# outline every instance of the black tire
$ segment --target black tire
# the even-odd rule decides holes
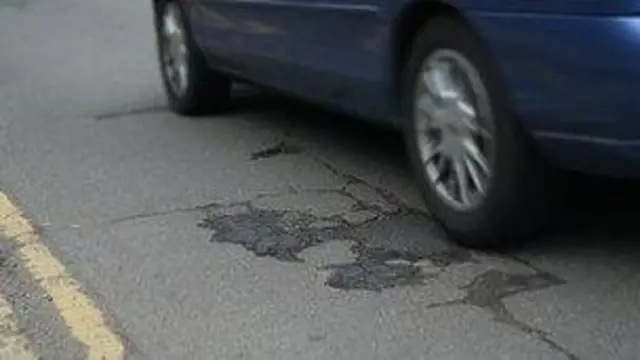
[[[403,85],[403,106],[406,142],[412,165],[429,212],[445,229],[456,242],[464,246],[479,248],[492,248],[521,243],[537,236],[550,225],[551,214],[561,202],[558,196],[562,177],[541,158],[527,135],[514,119],[503,84],[479,38],[463,21],[449,17],[433,19],[424,26],[414,42],[408,62],[404,68]],[[418,140],[413,118],[414,98],[414,85],[423,63],[432,52],[443,48],[453,49],[464,56],[475,66],[488,93],[494,120],[494,161],[492,165],[492,174],[483,199],[477,207],[464,211],[457,210],[441,198],[428,178],[418,148]]]
[[[181,115],[190,116],[201,115],[222,110],[228,105],[231,91],[231,81],[228,77],[214,71],[209,65],[204,55],[193,39],[187,16],[179,1],[171,0],[158,0],[155,6],[155,25],[157,44],[158,61],[161,73],[163,85],[171,110]],[[184,30],[187,56],[187,83],[183,91],[177,92],[171,84],[163,59],[166,49],[165,43],[162,39],[163,23],[163,15],[173,6],[179,11]]]

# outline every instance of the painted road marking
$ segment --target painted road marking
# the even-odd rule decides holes
[[[25,336],[21,334],[20,330],[14,318],[14,315],[11,307],[7,300],[0,293],[0,360],[35,360],[38,358],[29,349],[29,342]]]
[[[122,360],[124,356],[124,346],[121,340],[107,325],[103,315],[89,297],[82,292],[77,282],[72,279],[62,263],[58,260],[42,242],[40,236],[20,209],[16,207],[6,195],[0,192],[0,229],[4,230],[5,235],[17,246],[16,254],[22,261],[31,275],[46,293],[51,297],[53,305],[57,308],[63,320],[69,328],[73,337],[86,346],[88,354],[87,360]]]

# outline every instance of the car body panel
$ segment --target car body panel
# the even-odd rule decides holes
[[[380,34],[386,31],[379,26],[381,7],[374,4],[367,4],[367,0],[330,1],[290,0],[221,0],[196,3],[190,12],[192,21],[203,21],[202,13],[206,11],[224,15],[226,22],[234,24],[231,36],[228,32],[217,35],[207,34],[198,38],[202,47],[217,60],[221,54],[225,54],[229,70],[251,81],[277,88],[313,101],[317,101],[368,117],[388,119],[391,114],[386,102],[387,91],[378,85],[387,81],[384,77],[388,76],[380,47],[376,48]],[[227,49],[222,52],[211,46],[211,37],[216,37],[219,44],[227,45]],[[219,21],[219,17],[209,17],[208,21]],[[230,37],[235,40],[230,44]],[[197,28],[207,28],[201,25]]]
[[[640,18],[625,16],[592,16],[519,14],[475,13],[473,19],[487,43],[494,58],[506,81],[512,106],[522,123],[537,140],[541,148],[551,160],[563,167],[605,174],[622,174],[620,168],[633,167],[625,172],[636,173],[640,168],[640,163],[634,165],[637,140],[640,140],[640,104],[637,99],[640,88]]]
[[[480,36],[501,75],[515,114],[550,160],[561,166],[574,169],[616,175],[640,176],[640,160],[636,161],[640,139],[640,103],[634,100],[640,85],[640,17],[634,16],[640,2],[633,0],[586,0],[582,1],[524,0],[456,0],[445,3],[456,8]],[[374,120],[390,123],[398,119],[398,100],[395,30],[403,15],[417,3],[409,0],[192,0],[189,13],[196,39],[216,67],[245,79]]]

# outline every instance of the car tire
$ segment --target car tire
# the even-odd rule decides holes
[[[209,65],[204,55],[194,41],[186,13],[178,1],[159,0],[155,6],[155,23],[158,59],[164,88],[171,110],[181,115],[190,116],[200,115],[223,109],[229,102],[231,90],[231,80],[226,76],[215,72]]]
[[[504,86],[478,36],[464,21],[449,17],[433,19],[423,26],[415,40],[403,73],[403,113],[407,149],[428,211],[460,245],[477,248],[492,248],[521,243],[537,236],[550,225],[551,214],[562,202],[558,196],[562,177],[541,158],[529,137],[519,125],[510,109]],[[477,151],[469,152],[467,148],[479,149],[483,147],[490,153],[486,157],[489,171],[477,173],[484,168],[475,161]],[[457,121],[455,116],[462,111],[461,119],[475,118],[476,124],[471,127],[468,122]],[[462,185],[452,186],[453,174],[459,184],[467,184],[466,197],[462,196]],[[427,101],[417,95],[421,88],[438,90],[423,90],[433,101]],[[455,132],[469,134],[455,145]],[[479,137],[484,139],[481,145],[468,146],[468,138],[480,143]],[[442,124],[439,136],[433,119],[445,119],[436,124]],[[453,196],[454,190],[459,194],[460,204],[455,203]],[[476,109],[471,112],[466,104],[472,104]],[[451,64],[447,65],[447,56],[451,57]],[[451,154],[450,166],[446,154]],[[465,74],[471,74],[465,83]],[[472,189],[478,193],[472,198]],[[460,92],[451,93],[449,88]],[[457,177],[458,171],[465,175]],[[443,95],[437,97],[431,93]]]

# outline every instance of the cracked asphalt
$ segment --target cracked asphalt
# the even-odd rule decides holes
[[[426,359],[433,360],[560,359],[637,359],[640,352],[640,252],[635,215],[640,209],[638,183],[577,177],[571,210],[565,214],[565,226],[539,242],[501,254],[470,251],[452,245],[423,207],[406,166],[399,135],[271,93],[243,88],[237,89],[231,109],[220,115],[194,119],[180,118],[167,112],[156,66],[149,3],[118,0],[0,0],[0,127],[0,188],[11,196],[32,221],[42,241],[103,313],[105,322],[123,343],[125,359]],[[5,354],[10,339],[33,354],[19,358],[86,359],[93,353],[74,334],[73,307],[62,309],[33,274],[33,267],[19,258],[15,243],[0,238],[0,359],[19,359]]]

